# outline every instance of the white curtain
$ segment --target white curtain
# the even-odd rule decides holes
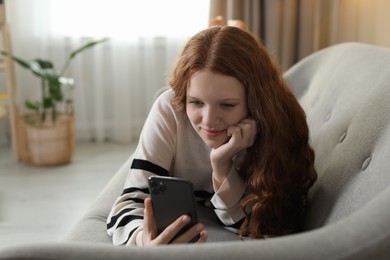
[[[76,139],[81,140],[130,142],[137,139],[152,102],[155,92],[167,84],[167,77],[171,68],[186,40],[196,32],[207,27],[209,11],[209,0],[163,0],[144,0],[136,1],[114,0],[109,1],[93,0],[6,0],[7,19],[11,30],[12,47],[14,55],[27,59],[39,58],[51,60],[59,70],[70,52],[90,40],[109,36],[109,41],[80,54],[72,63],[66,75],[75,79],[75,87],[71,94],[73,98],[76,118]],[[36,99],[40,96],[40,81],[28,72],[16,66],[17,98],[21,109],[25,98]]]

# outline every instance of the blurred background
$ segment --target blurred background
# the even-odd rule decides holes
[[[196,32],[207,27],[210,19],[222,15],[225,20],[240,19],[247,23],[249,30],[261,39],[284,70],[286,70],[299,60],[311,53],[327,46],[347,41],[356,41],[390,47],[390,35],[388,25],[390,21],[390,1],[382,0],[185,0],[152,0],[132,1],[114,0],[110,1],[94,0],[9,0],[5,1],[6,19],[10,29],[11,42],[14,55],[30,59],[41,57],[49,59],[58,66],[63,64],[69,52],[89,40],[109,37],[108,42],[89,51],[74,60],[66,74],[75,80],[74,90],[70,94],[74,100],[76,140],[99,142],[111,141],[125,143],[130,143],[137,139],[152,102],[155,91],[167,84],[167,77],[174,62],[186,40]],[[27,97],[33,99],[39,96],[36,90],[40,83],[31,73],[27,73],[21,68],[15,65],[16,85],[16,98],[21,110],[23,102]],[[11,140],[7,119],[0,121],[0,145],[9,145]],[[6,92],[4,75],[0,73],[0,92]]]

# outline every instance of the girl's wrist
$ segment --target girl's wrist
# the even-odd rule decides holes
[[[216,165],[212,164],[213,172],[213,178],[216,183],[217,184],[221,185],[224,181],[230,172],[233,165],[233,161],[231,160],[222,164]]]

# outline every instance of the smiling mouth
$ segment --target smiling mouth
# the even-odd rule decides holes
[[[203,129],[203,131],[207,137],[214,137],[218,136],[224,132],[224,130],[216,131],[218,130]]]

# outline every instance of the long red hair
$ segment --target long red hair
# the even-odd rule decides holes
[[[306,207],[308,191],[315,181],[317,176],[314,166],[314,152],[309,143],[309,132],[304,112],[290,88],[283,79],[281,70],[273,61],[265,47],[258,39],[238,28],[227,26],[215,26],[204,30],[192,37],[185,46],[174,68],[169,82],[175,94],[171,102],[178,111],[185,111],[186,93],[191,77],[195,72],[206,69],[216,73],[232,76],[239,80],[245,88],[248,108],[250,115],[257,123],[258,132],[253,145],[248,149],[243,163],[238,172],[247,184],[247,195],[242,201],[242,207],[246,215],[245,220],[241,227],[241,234],[256,238],[281,235],[295,232],[299,230],[304,211]]]

